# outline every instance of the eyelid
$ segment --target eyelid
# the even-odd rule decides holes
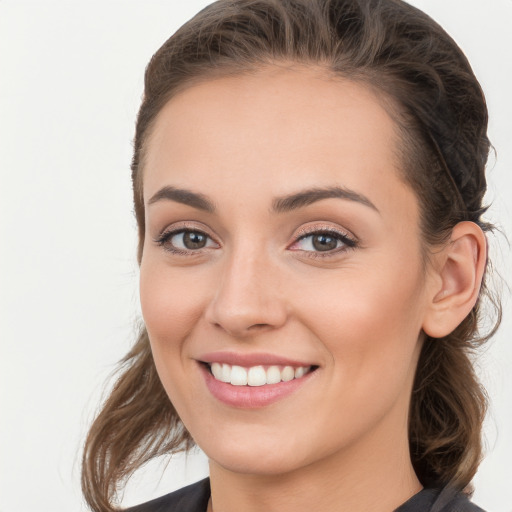
[[[312,224],[303,226],[296,231],[293,237],[293,241],[286,248],[292,250],[306,254],[310,257],[327,257],[342,253],[359,246],[359,240],[352,234],[348,231],[338,226],[335,227],[329,224]],[[174,236],[180,233],[188,231],[202,233],[212,241],[220,248],[221,245],[216,236],[212,234],[210,229],[200,222],[192,221],[180,221],[167,226],[161,230],[157,237],[153,238],[154,243],[173,253],[189,255],[194,254],[200,254],[202,251],[211,249],[211,246],[193,250],[186,250],[176,247],[170,248],[165,246],[168,241]],[[303,239],[318,234],[331,234],[337,238],[343,243],[343,247],[326,251],[313,251],[301,249],[292,249],[293,246]]]
[[[301,227],[294,235],[294,239],[297,240],[306,236],[319,233],[331,233],[348,239],[354,242],[358,241],[356,237],[347,230],[341,228],[326,224],[315,224]]]
[[[185,250],[177,247],[171,248],[164,245],[174,236],[180,233],[187,232],[194,232],[203,234],[211,240],[220,248],[220,244],[216,236],[211,234],[211,230],[201,223],[188,221],[182,221],[170,225],[161,230],[157,236],[153,238],[153,242],[162,247],[169,252],[180,255],[196,255],[201,253],[202,251],[211,249],[211,247],[206,247],[194,250]]]
[[[359,245],[359,240],[348,231],[342,228],[324,224],[315,224],[302,227],[294,234],[293,241],[288,247],[288,249],[303,253],[309,257],[316,258],[332,257],[358,247]],[[340,240],[344,245],[342,247],[328,251],[312,251],[301,249],[292,249],[292,247],[302,240],[310,236],[316,235],[319,234],[331,234]]]
[[[152,240],[156,241],[165,235],[172,233],[176,233],[182,231],[194,231],[203,233],[216,241],[216,236],[212,234],[211,230],[207,226],[200,222],[192,221],[179,221],[165,226],[163,229],[159,230],[158,235]]]

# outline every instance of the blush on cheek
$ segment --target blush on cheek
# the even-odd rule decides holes
[[[142,315],[152,343],[162,345],[162,347],[179,345],[195,327],[199,321],[204,307],[204,297],[200,287],[190,285],[190,281],[186,276],[180,277],[171,274],[164,269],[151,268],[150,270],[141,267],[140,296]]]
[[[330,293],[332,300],[326,300],[312,294],[303,306],[308,313],[308,317],[317,319],[316,324],[323,328],[315,334],[324,341],[332,340],[330,349],[340,361],[351,362],[352,371],[379,372],[384,376],[403,360],[410,359],[417,343],[421,324],[418,313],[417,285],[415,277],[401,281],[398,270],[387,274],[391,278],[385,280],[381,277],[367,273],[366,277],[352,283],[347,280]]]

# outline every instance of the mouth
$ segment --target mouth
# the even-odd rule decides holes
[[[304,366],[278,365],[259,365],[247,367],[218,362],[201,362],[216,381],[229,384],[233,386],[244,386],[257,387],[282,383],[300,379],[316,370],[319,367],[314,365]]]
[[[203,375],[206,387],[214,398],[231,407],[246,409],[262,408],[273,404],[299,392],[303,388],[312,386],[307,384],[316,381],[315,377],[320,366],[303,361],[294,360],[274,354],[266,353],[236,353],[223,351],[204,354],[196,360]]]

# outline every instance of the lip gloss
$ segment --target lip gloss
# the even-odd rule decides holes
[[[211,363],[216,362],[245,367],[250,367],[259,365],[268,366],[274,365],[279,366],[307,367],[314,365],[310,362],[298,361],[285,357],[269,353],[237,353],[229,351],[219,351],[201,355],[198,359],[202,362]]]
[[[199,365],[207,387],[211,394],[218,400],[230,406],[237,408],[261,408],[267,406],[287,397],[296,391],[309,380],[315,372],[313,371],[308,373],[302,377],[291,380],[287,382],[282,382],[274,384],[267,384],[260,386],[237,386],[216,380],[205,365],[200,363]]]

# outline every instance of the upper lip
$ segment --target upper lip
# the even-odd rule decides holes
[[[313,366],[312,362],[306,362],[294,360],[286,357],[268,353],[246,353],[224,352],[214,352],[205,354],[198,358],[198,361],[210,364],[215,362],[220,363],[245,367],[262,366],[285,366],[302,367]]]

